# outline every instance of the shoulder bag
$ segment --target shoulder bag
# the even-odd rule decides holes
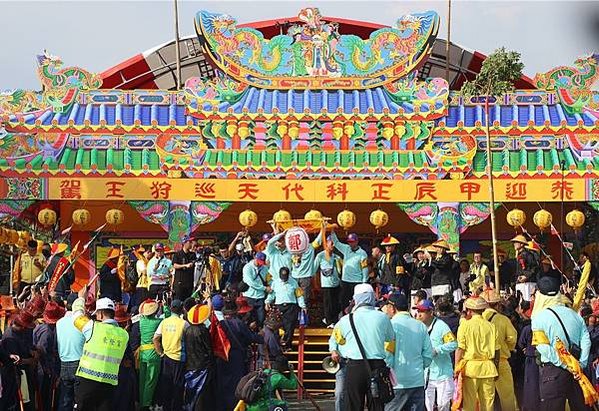
[[[390,402],[395,396],[392,384],[390,378],[390,369],[386,366],[373,370],[371,368],[368,360],[366,357],[365,351],[356,329],[353,318],[354,313],[350,313],[349,318],[350,324],[361,354],[370,377],[370,385],[369,383],[371,398],[380,400],[384,404]]]
[[[548,308],[549,311],[553,313],[558,320],[565,334],[568,344],[570,354],[576,358],[578,360],[579,360],[582,352],[580,346],[572,342],[571,341],[568,333],[561,319],[555,311],[550,308]]]

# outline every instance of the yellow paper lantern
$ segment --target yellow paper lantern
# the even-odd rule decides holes
[[[571,210],[566,216],[566,224],[575,230],[581,229],[580,228],[584,225],[585,221],[585,217],[584,213],[578,210]]]
[[[356,215],[352,211],[346,210],[344,210],[338,214],[337,218],[337,222],[342,228],[347,229],[348,229],[354,226],[356,222]]]
[[[274,213],[273,218],[273,222],[278,223],[291,221],[292,220],[292,216],[291,215],[288,211],[282,209]]]
[[[111,225],[119,225],[123,223],[124,221],[124,212],[118,209],[111,209],[106,212],[105,219],[106,217],[106,222]]]
[[[32,238],[31,233],[30,233],[27,231],[18,231],[19,239],[23,240],[26,244]]]
[[[384,211],[380,209],[377,209],[370,214],[370,219],[369,217],[370,222],[377,230],[383,227],[388,224],[389,218],[388,214]]]
[[[551,213],[546,210],[542,209],[541,209],[534,214],[533,219],[534,224],[541,230],[547,229],[547,228],[551,226],[552,222],[552,217]]]
[[[526,220],[526,216],[525,212],[519,209],[515,208],[513,210],[509,211],[506,217],[507,221],[509,225],[514,227],[518,227],[522,226],[525,222]]]
[[[250,228],[254,226],[255,226],[258,221],[258,217],[256,213],[253,211],[248,209],[244,211],[239,214],[239,221],[241,225],[245,228]]]
[[[91,220],[91,214],[89,210],[85,209],[77,209],[73,211],[72,216],[72,220],[74,225],[81,226],[87,225]]]
[[[10,229],[8,233],[9,239],[9,243],[12,244],[16,244],[19,240],[19,236],[17,231],[12,229]]]
[[[38,221],[44,226],[49,227],[47,226],[52,226],[56,223],[57,217],[57,215],[55,211],[49,208],[44,208],[38,212]]]
[[[304,219],[307,220],[316,220],[320,221],[322,218],[323,217],[321,212],[318,210],[316,210],[312,209],[305,214]]]

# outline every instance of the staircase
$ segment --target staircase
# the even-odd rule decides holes
[[[299,380],[302,382],[306,390],[311,394],[334,394],[335,376],[324,371],[321,365],[323,359],[329,355],[328,341],[333,329],[319,328],[298,328],[295,332],[293,342],[293,350],[287,353],[290,362],[294,367]],[[298,399],[303,396],[301,386],[298,389]]]

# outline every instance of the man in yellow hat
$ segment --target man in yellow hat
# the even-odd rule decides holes
[[[395,237],[389,235],[381,241],[381,246],[384,247],[384,254],[379,260],[378,267],[379,279],[384,288],[381,293],[385,294],[391,291],[390,286],[398,286],[405,295],[409,296],[410,277],[406,271],[406,264],[403,258],[399,253],[397,249],[399,242]]]
[[[498,366],[498,377],[495,383],[497,393],[500,399],[502,411],[516,411],[516,401],[514,389],[514,382],[510,365],[508,360],[515,349],[517,341],[517,332],[508,317],[498,312],[498,306],[500,301],[500,297],[495,290],[488,289],[482,293],[482,298],[488,303],[489,307],[484,311],[482,315],[486,320],[495,325],[498,337],[500,350],[500,358]]]
[[[530,301],[534,290],[536,286],[537,277],[540,270],[539,255],[533,251],[536,245],[532,240],[532,247],[523,235],[518,235],[510,240],[513,244],[516,255],[516,291],[522,293],[522,298],[526,301]]]
[[[446,240],[439,240],[431,245],[436,249],[436,256],[431,260],[431,265],[434,269],[431,278],[432,297],[435,298],[452,293],[452,285],[454,274],[453,266],[454,264],[454,259],[447,253],[450,249],[449,245]]]
[[[488,305],[481,297],[471,297],[466,300],[464,307],[467,313],[466,320],[462,321],[457,332],[458,348],[455,355],[456,367],[456,374],[463,373],[463,411],[473,411],[477,409],[477,402],[479,411],[492,411],[495,397],[495,379],[498,375],[497,370],[500,354],[500,346],[496,327],[481,316]]]

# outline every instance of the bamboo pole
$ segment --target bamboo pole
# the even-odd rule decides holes
[[[174,16],[175,38],[175,42],[176,64],[176,85],[175,89],[178,90],[181,88],[181,66],[180,51],[179,30],[178,7],[178,0],[174,0]]]
[[[446,74],[446,79],[448,83],[449,86],[451,86],[450,81],[449,67],[450,51],[450,44],[451,22],[451,0],[448,0],[448,7],[447,28],[446,51],[446,62],[445,66]]]
[[[486,133],[486,148],[487,164],[489,187],[489,201],[491,226],[492,246],[495,282],[495,290],[500,290],[499,273],[499,268],[497,252],[497,238],[496,227],[495,210],[494,187],[492,167],[490,128],[489,109],[489,93],[488,89],[485,98],[485,115],[486,125],[485,129]]]

